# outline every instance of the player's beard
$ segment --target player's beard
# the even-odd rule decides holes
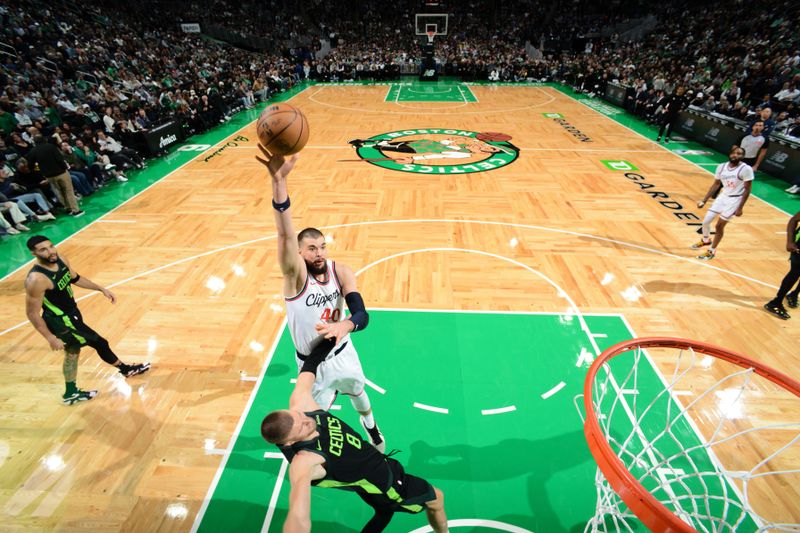
[[[305,261],[307,267],[307,271],[313,276],[324,275],[327,271],[327,262],[323,261],[321,266],[317,267],[313,262]]]
[[[735,156],[729,156],[729,163],[732,165],[737,165],[741,162],[741,158],[739,158]]]

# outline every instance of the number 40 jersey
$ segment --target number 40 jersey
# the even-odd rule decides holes
[[[317,334],[315,327],[318,323],[327,323],[338,322],[345,318],[344,313],[345,300],[337,274],[334,261],[327,260],[326,282],[319,281],[308,272],[303,288],[298,295],[285,299],[288,326],[295,348],[300,354],[308,355],[323,338]],[[340,345],[349,341],[349,334],[340,340]]]

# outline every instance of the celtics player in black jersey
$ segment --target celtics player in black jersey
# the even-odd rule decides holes
[[[51,241],[46,236],[33,236],[27,242],[28,248],[36,258],[36,264],[27,275],[25,283],[26,297],[26,315],[35,328],[48,342],[52,350],[64,350],[63,372],[66,384],[66,391],[62,398],[64,404],[69,405],[90,400],[97,395],[97,390],[79,390],[76,385],[78,357],[81,347],[88,345],[95,349],[105,362],[116,367],[125,378],[146,372],[150,367],[150,363],[128,365],[119,360],[110,347],[108,341],[85,324],[73,296],[72,285],[101,292],[114,304],[116,299],[113,293],[76,273],[65,257],[59,255]]]
[[[288,512],[283,529],[285,533],[306,532],[311,530],[310,486],[341,489],[354,492],[373,508],[375,515],[363,528],[362,532],[370,533],[383,531],[395,512],[419,513],[425,510],[429,523],[436,533],[448,532],[442,492],[423,479],[406,473],[398,461],[381,453],[371,444],[342,420],[321,408],[312,398],[312,387],[315,380],[316,369],[336,343],[333,339],[328,339],[315,348],[305,361],[290,399],[288,410],[273,411],[262,420],[261,432],[265,440],[277,445],[290,464],[289,469],[290,491]]]
[[[797,283],[800,278],[800,210],[789,220],[787,226],[786,245],[786,249],[790,254],[790,269],[783,279],[775,298],[764,305],[765,310],[782,319],[787,320],[791,317],[783,305],[784,297],[790,308],[798,308],[798,297],[800,294],[800,284]]]

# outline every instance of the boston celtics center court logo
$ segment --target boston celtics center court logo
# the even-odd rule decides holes
[[[511,143],[511,136],[503,133],[493,132],[479,132],[451,129],[410,129],[381,134],[365,139],[356,139],[348,142],[356,148],[356,153],[362,160],[381,167],[397,171],[427,174],[459,174],[489,171],[506,166],[516,160],[520,150]]]

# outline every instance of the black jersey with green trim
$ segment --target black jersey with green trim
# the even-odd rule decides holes
[[[58,269],[54,271],[49,270],[39,265],[35,265],[29,273],[37,272],[46,276],[53,283],[53,288],[45,291],[42,306],[44,312],[58,316],[64,314],[68,314],[77,310],[77,304],[76,304],[71,286],[71,277],[69,268],[59,257],[57,260]]]
[[[324,467],[327,473],[323,479],[312,481],[312,485],[327,488],[336,488],[371,494],[381,494],[389,491],[393,482],[391,471],[384,455],[362,437],[342,420],[326,411],[319,410],[305,413],[316,420],[319,436],[307,441],[298,442],[288,446],[279,446],[280,450],[289,462],[301,451],[308,451],[322,456],[325,460]]]

